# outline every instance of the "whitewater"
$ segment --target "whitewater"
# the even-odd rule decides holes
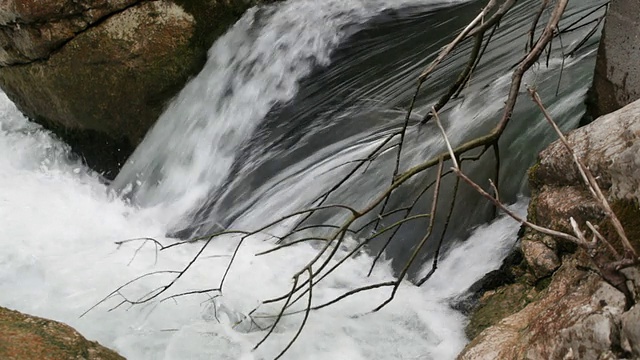
[[[211,193],[221,199],[203,219],[238,228],[256,227],[279,215],[307,206],[343,170],[337,166],[367,153],[391,127],[402,123],[399,98],[410,93],[415,75],[425,61],[397,63],[399,69],[346,99],[343,113],[311,114],[319,120],[301,131],[301,141],[284,150],[266,145],[279,140],[260,126],[275,106],[290,103],[304,90],[303,81],[319,68],[331,67],[335,50],[380,13],[410,8],[409,16],[436,11],[461,2],[366,0],[332,1],[292,0],[276,5],[251,9],[233,28],[212,46],[205,69],[176,97],[112,184],[87,168],[68,146],[44,129],[26,119],[2,92],[0,97],[0,306],[68,323],[86,336],[132,359],[270,359],[281,352],[298,330],[302,315],[286,317],[262,347],[252,349],[265,334],[248,321],[247,314],[257,306],[267,325],[279,308],[260,303],[289,291],[292,277],[318,250],[306,243],[266,256],[255,257],[275,244],[268,234],[251,237],[243,244],[225,283],[224,296],[196,295],[131,307],[121,303],[123,297],[138,298],[168,281],[170,274],[160,274],[133,283],[94,308],[106,296],[133,279],[154,271],[181,270],[200,249],[201,243],[186,244],[161,253],[150,242],[134,241],[118,245],[121,240],[152,237],[166,246],[178,240],[166,236],[180,226],[189,223]],[[448,250],[434,276],[420,288],[405,280],[393,302],[378,312],[370,312],[389,296],[388,289],[369,291],[310,314],[306,327],[284,358],[295,359],[453,359],[467,342],[464,332],[466,317],[450,306],[488,272],[496,269],[516,244],[518,224],[509,218],[500,217],[486,225],[474,225],[470,236]],[[478,119],[490,119],[500,108],[510,74],[503,67],[479,72],[476,89],[486,85],[488,90],[455,105],[446,116],[455,141],[459,142],[483,129]],[[569,69],[564,76],[573,82],[550,107],[553,114],[566,118],[562,125],[569,129],[577,124],[589,75],[582,75],[593,61],[593,48],[572,61],[553,60],[550,67],[528,74],[549,91],[555,91],[554,73],[561,65]],[[314,301],[321,303],[359,286],[395,279],[391,260],[385,260],[367,277],[372,257],[364,252],[344,263],[336,272],[314,288]],[[175,293],[218,286],[239,238],[230,235],[212,241],[201,258],[170,292]],[[351,116],[355,107],[375,107],[383,118],[311,149],[305,148],[316,136],[326,139],[326,131]],[[522,174],[543,142],[537,140],[549,131],[536,125],[526,134],[510,134],[537,144],[526,151],[507,148],[513,155],[504,165]],[[418,128],[407,136],[415,140],[407,149],[408,165],[443,145],[439,139],[421,140]],[[258,186],[240,183],[257,175],[263,165],[281,159],[290,159],[275,174],[263,175]],[[363,193],[345,194],[343,200],[358,202],[364,193],[379,191],[386,181],[382,178],[359,186]],[[522,176],[509,185],[514,203],[525,185]],[[512,205],[520,214],[526,212],[526,198]],[[487,56],[498,61],[505,58],[499,47]],[[351,238],[338,255],[347,253],[357,240]],[[429,100],[418,106],[417,113],[427,111]],[[521,18],[503,26],[521,26]],[[259,149],[243,159],[245,149]],[[310,152],[286,158],[296,151]],[[456,61],[447,64],[451,73]]]

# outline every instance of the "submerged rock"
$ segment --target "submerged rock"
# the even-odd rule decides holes
[[[19,312],[0,307],[0,359],[9,360],[31,360],[38,359],[61,360],[124,360],[123,357],[93,341],[89,341],[72,328],[67,325],[50,320],[23,314]]]
[[[521,242],[521,247],[528,271],[511,284],[485,294],[471,319],[467,333],[472,336],[472,341],[460,355],[458,359],[595,359],[640,358],[640,322],[638,304],[628,310],[628,296],[637,304],[640,300],[640,268],[635,266],[624,271],[630,295],[621,291],[619,285],[613,286],[602,278],[593,262],[584,250],[566,241],[537,233],[527,228]],[[616,112],[602,117],[587,126],[572,132],[567,136],[576,153],[596,176],[601,187],[608,197],[612,208],[620,220],[630,241],[640,253],[640,100]],[[569,218],[573,217],[583,228],[586,221],[594,223],[618,251],[622,250],[616,234],[599,205],[593,198],[582,181],[568,151],[557,141],[541,152],[538,163],[530,170],[530,184],[532,195],[528,217],[531,222],[560,231],[571,232]]]
[[[110,177],[116,176],[117,171],[159,116],[167,103],[184,85],[189,78],[201,70],[206,60],[206,54],[213,41],[258,0],[158,0],[154,1],[132,0],[4,0],[0,12],[0,86],[27,116],[51,129],[74,148],[90,166]]]

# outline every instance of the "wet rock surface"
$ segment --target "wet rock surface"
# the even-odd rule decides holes
[[[93,168],[109,177],[114,177],[121,166],[162,112],[168,101],[203,67],[209,47],[248,8],[258,3],[258,0],[204,1],[176,0],[2,0],[0,10],[0,86],[17,106],[30,118],[52,130],[65,141]]]
[[[624,307],[624,296],[614,288],[600,280],[598,276],[581,268],[577,260],[566,260],[562,267],[554,274],[550,284],[546,289],[537,294],[523,285],[515,285],[503,291],[512,291],[516,294],[525,294],[528,290],[530,302],[521,310],[504,318],[478,335],[460,355],[459,359],[597,359],[610,353],[616,356],[624,355],[619,352],[619,319]]]

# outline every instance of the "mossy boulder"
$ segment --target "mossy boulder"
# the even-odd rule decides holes
[[[503,319],[523,309],[532,300],[535,295],[535,288],[519,281],[518,283],[507,285],[495,290],[486,292],[479,302],[478,306],[471,317],[469,322],[465,329],[465,333],[469,339],[473,339],[481,333],[485,329],[496,324]]]
[[[471,341],[459,357],[466,360],[489,359],[596,359],[632,358],[640,349],[637,327],[640,280],[640,266],[633,266],[622,271],[625,286],[601,275],[594,257],[599,261],[611,261],[611,255],[601,242],[591,255],[571,242],[527,229],[521,238],[524,272],[517,276],[514,283],[484,293],[477,308],[471,315],[467,333]],[[615,112],[600,118],[586,126],[570,132],[567,137],[575,153],[594,175],[636,252],[640,251],[640,101],[636,101]],[[570,154],[562,143],[557,141],[541,152],[538,163],[529,170],[529,183],[531,190],[531,201],[528,210],[528,220],[538,225],[558,231],[573,233],[569,219],[573,218],[582,229],[587,221],[597,225],[601,233],[619,253],[623,253],[622,244],[611,222],[584,184]],[[637,306],[630,310],[631,302]]]
[[[163,111],[168,101],[177,94],[187,81],[201,70],[206,60],[207,51],[213,42],[250,7],[260,0],[159,0],[155,1],[133,0],[8,0],[9,4],[0,13],[0,86],[27,116],[52,130],[64,140],[95,169],[110,177],[115,176],[119,168]]]
[[[0,307],[0,359],[7,360],[31,360],[35,359],[58,360],[124,360],[123,357],[93,341],[89,341],[72,328],[67,325],[50,320],[23,314],[19,312]]]

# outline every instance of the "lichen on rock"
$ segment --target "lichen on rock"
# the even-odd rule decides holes
[[[19,312],[0,307],[0,359],[7,360],[33,360],[37,359],[58,360],[124,360],[124,358],[113,351],[102,346],[96,342],[87,340],[75,330],[67,325],[54,321],[24,314]]]
[[[461,359],[560,359],[573,352],[575,359],[597,359],[604,354],[619,350],[619,316],[623,313],[624,303],[624,296],[613,287],[605,283],[596,275],[580,268],[580,262],[575,259],[567,259],[555,273],[548,287],[538,294],[522,309],[496,322],[496,324],[482,331],[467,347],[459,357]]]

